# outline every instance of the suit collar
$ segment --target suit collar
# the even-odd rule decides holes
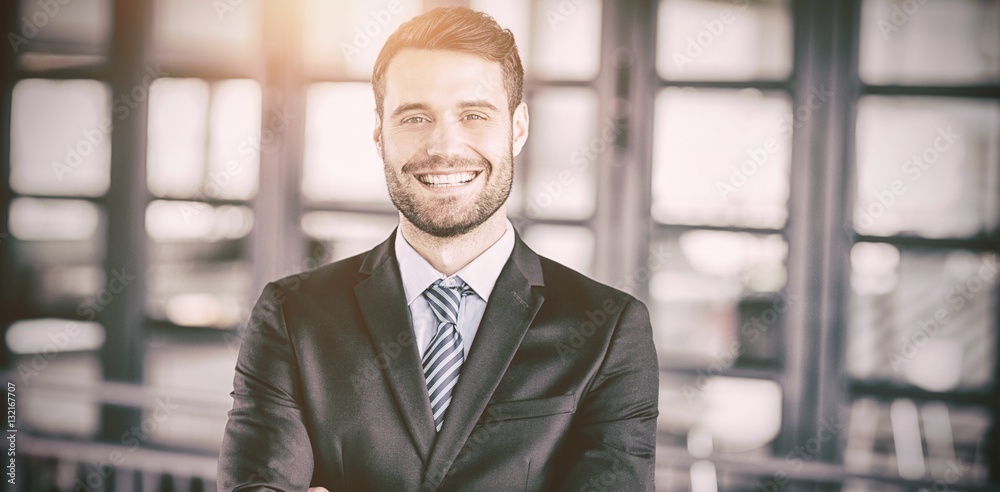
[[[524,243],[519,233],[514,230],[515,245],[508,262],[513,261],[521,275],[533,286],[544,286],[539,256]],[[394,242],[398,231],[397,227],[389,237],[366,254],[359,271],[365,275],[370,275],[387,261],[395,263]]]
[[[444,426],[436,434],[421,365],[409,323],[406,301],[394,252],[395,231],[390,237],[367,254],[360,269],[361,273],[368,276],[355,287],[359,305],[380,359],[390,361],[380,364],[393,392],[399,411],[410,430],[410,435],[425,462],[424,488],[434,489],[440,485],[492,396],[544,299],[544,284],[539,256],[528,247],[515,232],[514,247],[497,280],[479,328],[453,393],[453,399],[445,415]],[[409,344],[400,347],[399,338],[408,336]]]
[[[511,224],[507,219],[505,230],[498,240],[470,262],[454,274],[472,288],[479,297],[488,302],[500,272],[512,253],[515,241],[515,233]],[[401,230],[397,228],[394,241],[394,253],[399,264],[407,305],[412,304],[433,282],[448,277],[438,271],[409,244]]]
[[[391,249],[395,231],[389,238],[369,252],[364,260],[360,272],[368,276],[355,286],[355,293],[362,316],[371,336],[378,359],[378,365],[382,370],[395,398],[396,405],[409,431],[411,438],[425,464],[435,437],[434,424],[421,365],[412,330],[397,263]]]

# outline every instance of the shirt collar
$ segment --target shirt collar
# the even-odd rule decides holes
[[[475,291],[484,301],[488,300],[503,267],[512,253],[515,241],[513,226],[507,219],[505,231],[499,240],[451,277],[459,277]],[[400,274],[408,306],[434,282],[448,277],[431,266],[403,237],[401,229],[397,229],[394,245],[396,257],[400,267]]]

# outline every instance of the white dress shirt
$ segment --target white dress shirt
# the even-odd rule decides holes
[[[492,245],[467,265],[451,276],[447,276],[439,272],[424,259],[404,238],[401,229],[397,229],[394,246],[414,334],[421,360],[437,329],[438,320],[422,293],[438,279],[445,279],[442,284],[449,287],[460,285],[464,281],[475,293],[463,297],[459,308],[457,329],[462,338],[464,354],[466,358],[479,327],[491,293],[502,269],[512,252],[514,245],[514,230],[508,219],[504,234]]]

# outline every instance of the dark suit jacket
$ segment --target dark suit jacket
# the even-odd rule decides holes
[[[219,490],[302,490],[321,485],[333,491],[504,490],[588,490],[634,491],[653,490],[658,368],[647,311],[642,302],[534,253],[518,237],[494,289],[457,384],[440,433],[436,433],[393,247],[393,236],[369,252],[269,284],[254,308],[238,358],[233,397],[219,463]]]

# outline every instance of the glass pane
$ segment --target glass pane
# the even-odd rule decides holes
[[[789,0],[733,1],[707,0],[662,0],[658,11],[657,68],[662,78],[677,80],[728,80],[783,79],[790,75],[792,64],[792,27]]]
[[[303,11],[303,43],[305,65],[309,71],[334,76],[347,76],[362,79],[370,79],[375,61],[387,38],[404,22],[421,13],[423,8],[422,0],[378,0],[363,2],[347,0],[305,0]]]
[[[790,103],[785,96],[766,95],[756,90],[703,90],[668,88],[661,91],[656,100],[652,216],[661,223],[781,228],[786,221],[789,190],[790,141],[793,122]],[[796,112],[796,119],[809,118]]]
[[[367,251],[388,238],[399,222],[397,216],[338,212],[309,212],[302,217],[302,226],[305,233],[311,239],[312,245],[308,255],[317,265],[346,258]],[[316,265],[305,265],[304,270]]]
[[[11,123],[11,160],[10,185],[15,192],[26,194],[100,196],[107,191],[110,181],[111,120],[109,90],[106,85],[95,80],[52,80],[26,79],[17,83],[13,89]]]
[[[534,225],[526,229],[524,235],[525,242],[534,250],[540,254],[563,264],[590,277],[593,273],[595,239],[592,230],[582,227],[566,226]]]
[[[159,196],[234,199],[248,199],[256,192],[259,173],[259,158],[261,147],[261,90],[258,82],[250,80],[227,80],[210,85],[201,79],[158,79],[151,87],[147,156],[147,181],[152,192]],[[287,124],[288,115],[278,112],[269,120],[269,124],[278,128]]]
[[[1000,3],[993,1],[963,0],[867,0],[863,3],[861,25],[860,75],[866,82],[874,84],[952,84],[996,82],[1000,76]]]
[[[700,457],[721,453],[747,453],[754,456],[766,457],[770,454],[766,445],[775,439],[780,431],[782,389],[776,382],[764,380],[722,377],[700,377],[663,374],[661,378],[659,395],[658,440],[661,445],[668,444],[687,448],[691,456]]]
[[[22,391],[16,404],[22,409],[18,414],[19,422],[36,434],[54,436],[88,438],[95,437],[100,428],[100,415],[101,405],[97,399],[98,395],[96,386],[102,378],[99,356],[93,352],[61,353],[50,360],[42,357],[39,363],[37,354],[14,357],[16,366],[26,368],[22,375],[23,383],[16,388]]]
[[[585,80],[595,78],[600,68],[600,57],[602,14],[602,1],[590,0],[585,2],[560,0],[538,0],[534,5],[534,26],[531,42],[531,65],[525,65],[526,76],[533,78],[568,80]]]
[[[709,366],[720,371],[742,361],[759,361],[773,364],[781,357],[780,320],[792,301],[782,293],[787,277],[785,265],[787,245],[780,236],[708,231],[688,231],[654,245],[655,255],[663,259],[661,266],[653,272],[650,281],[650,309],[655,342],[662,364],[673,366]]]
[[[383,165],[373,139],[373,131],[375,127],[374,98],[370,84],[356,83],[318,83],[309,88],[307,96],[304,167],[302,187],[307,198],[314,200],[391,204],[386,187]]]
[[[152,42],[156,58],[190,62],[192,58],[196,60],[209,58],[217,60],[247,62],[259,59],[260,49],[261,1],[257,0],[223,1],[207,2],[200,0],[153,0],[153,17]]]
[[[49,54],[76,54],[80,53],[101,54],[110,34],[111,18],[111,0],[42,1],[32,0],[20,0],[20,18],[17,24],[18,30],[10,33],[8,37],[14,52],[18,54],[30,50],[34,55]]]
[[[227,328],[237,326],[249,313],[251,270],[245,256],[244,239],[253,226],[253,215],[249,208],[237,206],[211,206],[203,203],[153,201],[147,209],[146,218],[147,231],[152,241],[152,252],[147,310],[151,318],[166,320],[178,325]]]
[[[203,179],[205,164],[209,90],[208,82],[198,79],[164,79],[157,79],[151,86],[150,90],[147,150],[147,180],[151,193],[161,196],[194,197],[198,192]]]
[[[860,101],[857,128],[857,160],[858,172],[857,205],[854,216],[854,226],[860,233],[877,235],[914,234],[932,237],[961,237],[989,231],[997,226],[1000,212],[1000,103],[947,98],[868,97]]]
[[[530,103],[532,137],[528,141],[530,164],[526,187],[524,210],[530,218],[542,218],[587,219],[594,213],[595,204],[597,166],[605,158],[601,155],[611,150],[616,134],[613,121],[604,122],[598,136],[598,103],[595,94],[590,89],[546,89],[535,92]]]
[[[28,198],[17,198],[12,201],[10,213],[10,230],[14,237],[21,240],[42,241],[80,241],[90,239],[95,237],[103,215],[98,207],[90,202],[79,200],[55,200]]]
[[[844,454],[844,467],[854,473],[870,473],[895,475],[908,479],[927,479],[946,484],[953,484],[959,481],[970,484],[986,484],[989,445],[987,439],[992,420],[987,409],[946,404],[938,401],[917,402],[907,399],[884,401],[863,397],[852,402],[849,412],[850,417]],[[881,488],[853,488],[850,490],[884,490]],[[958,470],[962,476],[955,476]]]
[[[888,244],[858,243],[851,251],[851,281],[852,293],[847,358],[848,371],[857,379],[884,380],[916,386],[931,391],[988,388],[993,386],[993,369],[996,363],[997,284],[1000,279],[1000,265],[996,254],[950,251],[900,250]]]
[[[212,198],[239,199],[249,199],[257,190],[259,171],[259,152],[261,145],[261,90],[258,82],[251,80],[230,80],[214,84],[209,125],[208,174],[203,190],[204,194]],[[268,125],[287,125],[287,115],[272,114]]]
[[[5,338],[7,346],[12,353],[22,355],[36,354],[43,353],[47,359],[50,353],[89,351],[100,349],[103,345],[106,338],[106,332],[101,324],[93,322],[82,322],[74,320],[49,318],[18,321],[11,324],[6,333]]]
[[[62,316],[94,319],[100,302],[97,297],[104,283],[104,270],[101,264],[104,256],[105,216],[95,204],[79,200],[47,200],[21,197],[12,201],[10,211],[11,250],[18,268],[14,281],[15,288],[10,291],[14,294],[15,318],[57,314]]]
[[[531,0],[511,0],[500,2],[493,0],[470,0],[470,8],[488,13],[493,17],[502,28],[509,29],[514,35],[523,67],[531,67],[531,48],[532,47],[531,32],[532,19],[531,14]]]
[[[159,418],[157,428],[151,432],[150,440],[159,443],[198,449],[218,450],[221,444],[228,411],[233,404],[228,395],[231,391],[240,340],[237,336],[227,336],[222,340],[195,340],[172,334],[155,336],[149,340],[145,354],[145,385],[159,389],[176,390],[187,396],[202,400],[201,405],[184,405],[174,411],[168,419]],[[146,416],[157,416],[155,409],[146,409]]]

